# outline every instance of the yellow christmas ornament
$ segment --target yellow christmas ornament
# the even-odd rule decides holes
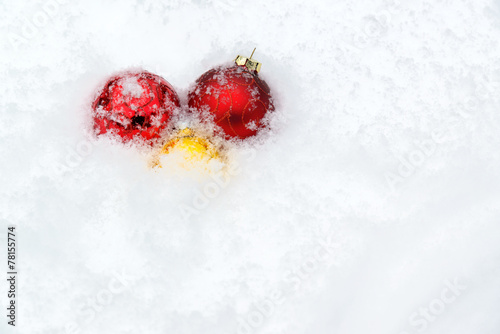
[[[198,136],[191,128],[185,128],[178,131],[176,135],[164,144],[158,155],[154,160],[153,167],[165,167],[166,164],[171,165],[171,164],[178,165],[187,170],[198,169],[212,171],[221,167],[223,163],[221,157],[216,148],[208,139]]]

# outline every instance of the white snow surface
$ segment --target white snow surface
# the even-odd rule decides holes
[[[0,64],[1,82],[0,153],[2,160],[0,179],[0,263],[6,263],[7,225],[18,225],[19,267],[16,328],[7,325],[7,281],[0,280],[0,333],[57,334],[61,333],[186,334],[270,333],[275,334],[411,334],[415,333],[496,334],[500,332],[500,47],[500,4],[499,0],[415,1],[383,0],[338,1],[140,0],[0,1]],[[230,156],[234,172],[222,179],[151,170],[148,149],[121,145],[107,139],[95,140],[89,135],[90,105],[97,91],[113,73],[140,68],[162,76],[173,85],[185,106],[188,89],[202,73],[241,54],[248,56],[256,46],[254,58],[263,63],[260,75],[271,87],[277,109],[270,119],[271,131],[243,144],[233,144]]]

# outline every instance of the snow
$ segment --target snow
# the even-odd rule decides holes
[[[123,88],[123,92],[124,96],[127,96],[127,98],[138,98],[145,94],[145,90],[138,81],[139,80],[135,77],[128,77],[119,82],[119,83]]]
[[[156,2],[148,0],[75,1],[39,0],[0,2],[1,140],[2,172],[0,176],[1,257],[5,257],[7,225],[17,224],[19,245],[18,322],[14,330],[2,315],[0,333],[144,333],[276,333],[297,334],[419,333],[496,334],[500,331],[499,247],[500,181],[499,55],[500,4],[499,0],[435,1],[274,1],[203,0]],[[277,110],[270,120],[272,131],[252,141],[230,147],[231,173],[213,176],[159,172],[149,167],[151,154],[147,149],[120,145],[108,139],[94,140],[89,134],[89,104],[109,75],[139,67],[164,77],[176,90],[185,106],[188,89],[201,74],[240,55],[248,56],[256,46],[255,59],[263,63],[260,75],[271,86]],[[1,306],[6,310],[7,281],[0,284]]]

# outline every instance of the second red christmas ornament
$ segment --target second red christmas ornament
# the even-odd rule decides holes
[[[195,86],[188,95],[188,105],[191,111],[201,113],[206,112],[212,117],[215,124],[219,126],[226,138],[235,138],[244,139],[255,135],[265,126],[264,119],[268,112],[274,110],[270,89],[266,82],[257,75],[262,65],[250,57],[237,56],[234,66],[223,66],[212,69],[203,74],[196,82]]]

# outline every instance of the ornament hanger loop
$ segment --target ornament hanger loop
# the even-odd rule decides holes
[[[255,47],[250,57],[246,57],[239,55],[235,58],[235,63],[240,66],[244,66],[249,70],[254,72],[257,73],[260,71],[261,67],[262,64],[254,60],[252,57],[256,49]]]

